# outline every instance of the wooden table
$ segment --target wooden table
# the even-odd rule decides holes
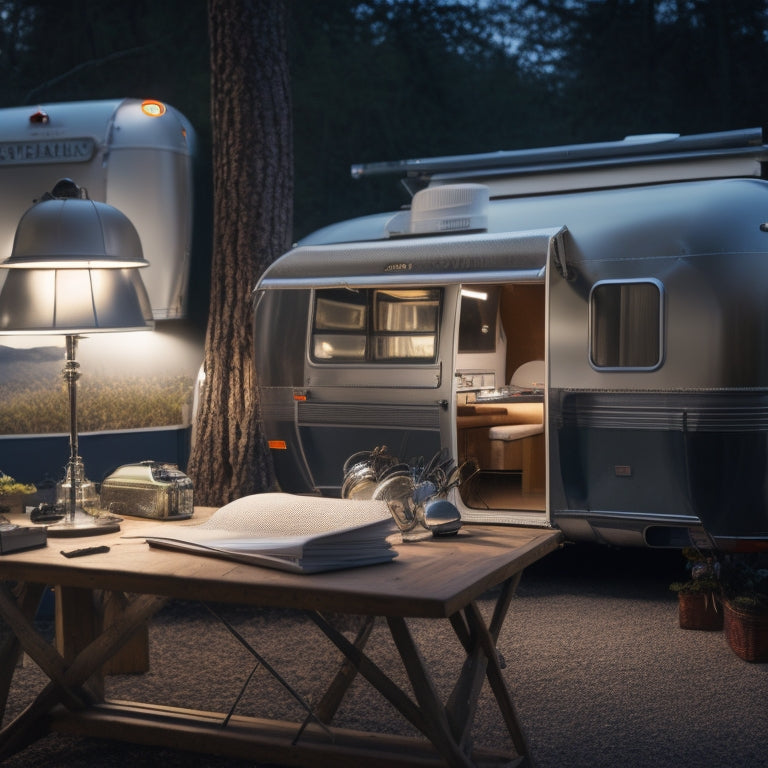
[[[121,533],[81,539],[50,539],[47,548],[0,556],[0,613],[14,632],[0,649],[0,717],[4,712],[17,659],[23,649],[51,679],[29,707],[0,731],[0,762],[51,730],[188,749],[296,766],[367,766],[503,766],[531,765],[527,745],[499,665],[495,643],[523,569],[558,547],[562,536],[553,530],[498,526],[465,525],[457,536],[398,545],[399,557],[391,563],[325,574],[299,575],[197,555],[151,548],[141,539],[122,538],[147,527],[147,520],[125,519]],[[306,611],[347,659],[310,719],[301,724],[234,715],[223,728],[221,714],[104,699],[103,668],[167,600],[172,598],[217,603],[290,608]],[[421,732],[427,739],[352,731],[329,724],[353,674],[361,674]],[[450,697],[443,703],[406,620],[416,618],[449,621],[467,656]],[[377,616],[386,621],[413,688],[415,698],[396,685],[365,653],[366,628],[351,642],[324,617],[329,612],[364,615],[369,628]],[[516,756],[471,745],[470,732],[478,697],[487,679],[515,749]],[[57,602],[57,648],[40,637],[32,624],[36,608],[46,584],[55,587]],[[111,622],[100,622],[94,597],[106,591],[129,597]],[[493,617],[486,623],[478,608],[477,598],[496,586]],[[68,559],[59,550],[108,544],[110,552]],[[163,523],[169,527],[200,522],[211,510],[200,510],[191,521]]]

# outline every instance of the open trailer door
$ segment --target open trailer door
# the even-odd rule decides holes
[[[280,486],[291,492],[341,493],[344,463],[351,454],[384,445],[403,460],[428,459],[442,449],[456,451],[456,433],[458,309],[462,285],[499,282],[543,283],[552,243],[562,231],[557,229],[492,234],[468,234],[321,245],[300,246],[277,260],[260,280],[254,317],[257,372],[265,433],[270,445]],[[497,516],[500,521],[511,520],[508,509]]]

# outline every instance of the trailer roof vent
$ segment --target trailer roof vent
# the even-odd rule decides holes
[[[489,190],[487,186],[478,184],[455,184],[431,187],[420,191],[413,196],[409,230],[411,234],[444,233],[473,230],[487,230],[487,212],[489,201]]]

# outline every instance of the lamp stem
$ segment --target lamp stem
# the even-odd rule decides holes
[[[68,461],[66,476],[57,489],[57,501],[65,506],[65,514],[63,522],[47,527],[48,537],[86,536],[117,532],[120,528],[120,519],[114,516],[102,516],[94,511],[97,505],[93,486],[86,478],[82,460],[78,454],[77,399],[77,381],[80,377],[79,365],[76,361],[77,343],[81,336],[72,334],[66,336],[66,365],[62,372],[68,387],[70,414],[70,457]]]
[[[79,449],[78,442],[77,415],[77,381],[80,377],[79,364],[75,361],[77,349],[78,335],[66,335],[66,363],[63,374],[68,386],[70,426],[70,456],[68,466],[68,473],[70,481],[70,486],[69,490],[70,500],[66,515],[66,519],[70,522],[74,522],[77,506],[78,487],[80,480],[80,471],[81,459],[78,454]]]

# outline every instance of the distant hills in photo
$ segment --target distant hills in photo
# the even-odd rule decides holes
[[[0,385],[18,382],[28,384],[41,379],[48,379],[59,374],[65,363],[65,353],[61,347],[50,346],[27,348],[15,348],[0,344]]]

